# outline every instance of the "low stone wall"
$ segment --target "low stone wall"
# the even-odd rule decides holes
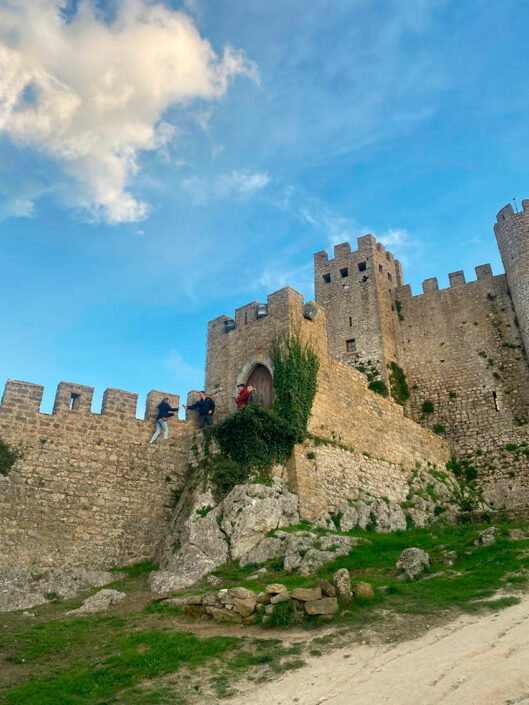
[[[172,491],[181,487],[188,464],[194,423],[170,419],[170,440],[148,444],[155,427],[154,408],[164,393],[156,392],[149,394],[145,421],[135,418],[137,396],[120,390],[107,390],[101,415],[90,413],[91,388],[62,383],[59,387],[53,415],[38,413],[43,387],[27,383],[9,381],[0,408],[0,438],[12,446],[21,448],[22,454],[7,477],[0,476],[0,567],[14,565],[39,571],[48,567],[85,566],[108,568],[151,559],[168,526]],[[178,404],[178,397],[172,396],[171,403]]]
[[[370,457],[329,444],[315,445],[311,440],[295,447],[293,454],[284,471],[284,476],[299,495],[300,513],[303,518],[310,520],[326,512],[334,513],[340,504],[349,498],[357,498],[361,492],[369,492],[377,497],[384,496],[397,502],[404,501],[409,490],[408,480],[411,474],[411,469],[396,465],[385,460]]]

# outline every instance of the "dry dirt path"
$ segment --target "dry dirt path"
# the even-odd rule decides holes
[[[413,640],[390,645],[365,646],[355,645],[309,660],[308,665],[273,682],[259,686],[229,700],[230,705],[381,705],[529,705],[529,596],[525,596],[521,603],[501,611],[483,616],[464,616]]]

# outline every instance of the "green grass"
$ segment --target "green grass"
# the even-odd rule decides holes
[[[451,608],[472,612],[483,607],[482,600],[508,584],[514,590],[526,584],[529,578],[529,555],[524,555],[523,551],[529,549],[529,540],[514,542],[508,541],[507,530],[515,525],[497,524],[502,530],[495,545],[488,547],[476,547],[473,543],[478,531],[487,525],[446,526],[441,524],[422,529],[413,529],[386,534],[380,534],[355,530],[347,534],[368,538],[371,543],[354,547],[349,555],[340,557],[320,569],[315,576],[303,577],[296,574],[286,575],[280,570],[280,560],[267,564],[268,572],[257,580],[247,581],[247,575],[254,572],[257,566],[248,566],[242,570],[233,562],[216,571],[228,585],[243,585],[258,592],[269,582],[281,582],[289,588],[314,586],[316,578],[331,580],[334,573],[342,567],[350,571],[353,583],[364,581],[372,583],[375,588],[376,600],[371,604],[363,605],[353,602],[346,617],[337,616],[336,621],[362,622],[373,617],[381,604],[402,614],[428,614]],[[428,576],[411,583],[397,581],[395,564],[401,552],[409,546],[416,546],[430,553],[432,562]],[[445,566],[442,560],[446,551],[457,551],[458,559],[453,567]],[[283,620],[285,616],[279,614],[278,619]],[[378,590],[383,585],[385,592]]]
[[[314,638],[305,647],[299,643],[287,646],[277,639],[251,639],[225,626],[228,635],[202,639],[180,630],[179,610],[155,600],[148,603],[147,582],[148,564],[128,567],[129,575],[121,581],[135,607],[128,611],[120,605],[108,614],[73,619],[62,616],[76,601],[33,608],[36,617],[32,621],[16,613],[3,616],[4,627],[0,630],[0,652],[5,659],[0,674],[0,704],[14,705],[185,705],[190,692],[204,701],[212,690],[219,698],[232,692],[232,682],[244,674],[265,679],[302,665],[305,650],[321,651],[337,637],[337,633]],[[348,534],[368,538],[371,543],[354,547],[349,555],[338,558],[311,577],[282,574],[280,560],[268,564],[268,572],[257,580],[246,580],[257,566],[241,569],[234,562],[215,571],[223,578],[224,586],[244,585],[258,592],[269,582],[282,582],[290,588],[313,586],[317,577],[330,580],[337,569],[346,567],[351,573],[353,584],[364,580],[374,585],[376,597],[374,603],[348,605],[346,611],[335,616],[335,627],[356,638],[365,629],[392,637],[392,625],[418,620],[425,624],[440,614],[444,619],[461,611],[498,610],[517,603],[517,594],[526,588],[529,575],[529,539],[509,541],[509,528],[529,528],[527,523],[495,523],[501,530],[493,547],[474,546],[475,535],[486,525],[434,526],[389,534],[355,531]],[[399,582],[394,565],[403,548],[418,546],[430,554],[432,563],[429,572],[415,582]],[[273,623],[276,628],[290,623],[289,603],[281,603]],[[453,567],[445,566],[442,558],[447,551],[456,551],[459,557]],[[319,628],[319,618],[308,619],[303,626],[308,630]],[[507,591],[507,597],[496,596],[500,587]]]
[[[207,639],[198,639],[194,635],[183,632],[168,633],[152,630],[129,634],[124,632],[115,640],[114,652],[87,668],[75,668],[51,678],[39,678],[6,692],[6,702],[10,705],[63,705],[101,705],[123,689],[136,685],[144,678],[150,679],[177,670],[184,664],[192,666],[200,665],[230,649],[240,646],[240,639],[228,637],[215,637]],[[24,653],[29,656],[35,650],[27,647]]]

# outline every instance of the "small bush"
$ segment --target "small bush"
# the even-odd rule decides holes
[[[434,409],[434,405],[432,401],[430,400],[426,400],[423,402],[422,409],[423,413],[433,413]]]
[[[446,430],[445,426],[441,424],[435,424],[433,427],[433,432],[440,435],[441,434],[443,434]]]
[[[383,381],[379,380],[373,380],[368,384],[368,388],[372,391],[385,397],[389,396],[388,395],[388,387]]]
[[[452,391],[450,391],[449,394],[449,398],[453,399],[457,397],[457,396],[456,392]]]
[[[266,626],[269,627],[288,628],[294,625],[295,609],[292,600],[287,600],[287,601],[276,604],[269,620],[266,621]]]
[[[10,471],[17,460],[22,457],[22,453],[20,449],[13,448],[5,442],[0,439],[0,474],[7,477]]]

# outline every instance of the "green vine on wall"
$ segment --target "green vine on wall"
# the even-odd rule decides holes
[[[224,495],[236,485],[246,482],[250,477],[257,475],[266,480],[269,470],[274,463],[285,462],[291,454],[295,444],[303,441],[306,436],[308,422],[317,388],[318,357],[310,344],[302,342],[299,330],[274,341],[270,353],[273,365],[273,377],[274,399],[272,408],[268,410],[259,405],[252,405],[241,408],[219,423],[206,430],[204,467],[220,496]],[[220,450],[219,454],[211,455],[209,448],[212,440],[216,441]]]
[[[401,367],[396,362],[392,361],[389,366],[390,372],[389,379],[392,397],[396,403],[403,406],[405,405],[410,396],[410,391],[407,382],[405,374]]]
[[[22,457],[22,451],[19,449],[13,448],[0,439],[0,475],[7,476],[17,460]]]

